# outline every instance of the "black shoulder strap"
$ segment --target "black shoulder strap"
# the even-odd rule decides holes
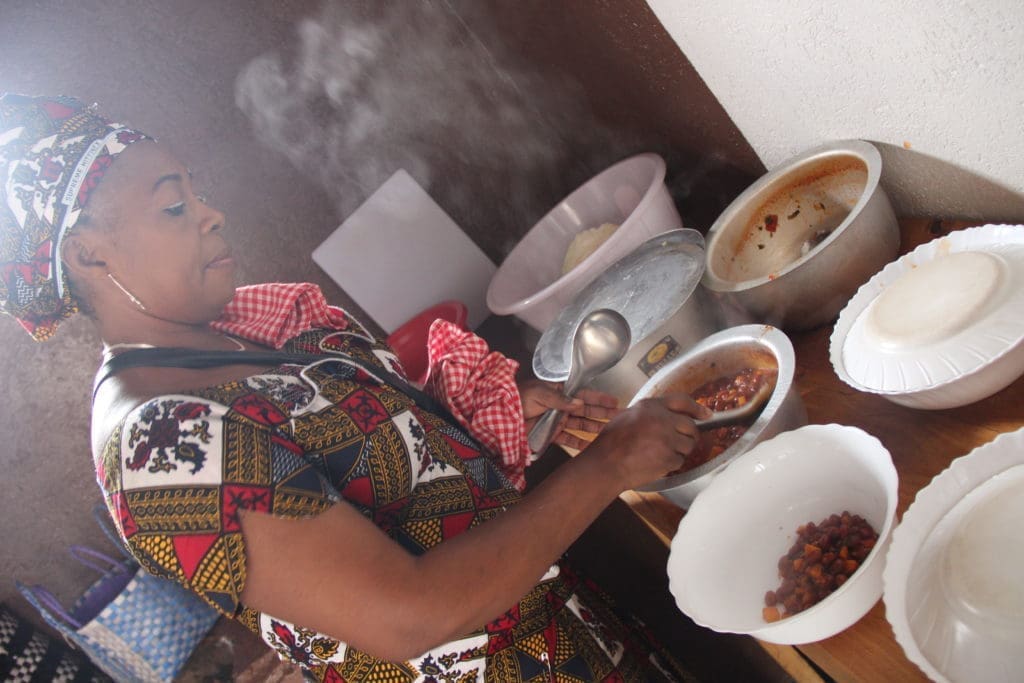
[[[116,355],[108,356],[99,369],[93,386],[93,400],[102,382],[124,370],[136,367],[174,367],[194,369],[204,369],[236,364],[265,365],[299,364],[304,365],[325,361],[342,361],[360,368],[394,387],[414,400],[421,408],[442,416],[457,425],[447,409],[438,401],[395,374],[382,368],[373,368],[349,355],[311,354],[277,351],[223,351],[168,347],[132,349]]]

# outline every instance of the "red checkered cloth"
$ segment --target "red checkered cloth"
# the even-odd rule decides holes
[[[426,387],[429,392],[447,405],[455,418],[488,450],[499,455],[499,465],[512,484],[521,491],[525,488],[525,468],[531,462],[532,454],[527,441],[521,399],[515,379],[519,364],[497,352],[491,352],[486,342],[476,335],[448,321],[438,319],[431,325],[428,336],[429,368]]]
[[[329,305],[318,286],[311,283],[267,283],[237,288],[234,297],[223,310],[220,317],[210,324],[214,329],[277,349],[281,348],[288,340],[310,329],[321,328],[348,330],[354,326],[357,332],[370,337],[361,324],[339,307]]]
[[[464,428],[491,453],[495,454],[502,471],[519,490],[525,489],[524,469],[532,459],[527,442],[521,400],[515,380],[518,363],[497,352],[491,352],[483,339],[446,321],[438,320],[431,326],[428,337],[429,369],[425,390],[444,404]],[[354,331],[367,337],[373,338],[358,321],[339,307],[328,305],[319,287],[311,283],[268,283],[239,288],[218,319],[210,324],[214,329],[274,348],[280,348],[290,339],[310,329],[323,328]]]

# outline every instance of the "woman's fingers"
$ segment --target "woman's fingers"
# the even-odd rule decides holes
[[[571,414],[596,419],[610,419],[621,411],[618,407],[618,401],[615,397],[600,391],[589,389],[582,389],[571,399],[566,399],[561,393],[560,388],[553,388],[549,387],[543,396],[538,395],[537,399],[547,407],[563,410]]]
[[[524,419],[528,432],[540,416],[549,409],[562,410],[569,418],[563,420],[558,431],[568,429],[593,434],[599,433],[606,422],[622,412],[618,407],[618,399],[607,393],[591,389],[583,389],[572,399],[565,398],[560,384],[543,382],[539,380],[530,380],[519,386],[523,405]],[[581,442],[579,438],[569,435],[564,438],[556,438],[556,442],[575,448],[579,447],[566,442]],[[581,441],[585,444],[590,442],[586,440]]]
[[[610,410],[617,410],[619,402],[615,396],[598,390],[585,388],[577,392],[576,398],[582,400],[584,404],[596,408],[602,408]]]
[[[675,432],[687,436],[694,444],[699,437],[700,431],[692,419],[685,417],[680,417],[675,420]]]
[[[601,431],[607,422],[603,420],[598,420],[570,415],[563,424],[562,428],[565,429],[596,434]]]
[[[674,450],[681,455],[686,455],[690,453],[697,443],[698,435],[696,429],[692,432],[684,431],[677,427],[677,437],[675,440],[675,446]]]
[[[591,443],[593,439],[586,439],[576,434],[563,430],[558,433],[554,439],[554,443],[579,451],[581,451]]]
[[[689,395],[682,393],[666,395],[663,399],[663,406],[673,414],[672,420],[676,432],[684,438],[677,441],[677,451],[685,454],[691,451],[699,438],[700,431],[692,418],[706,418],[711,416],[711,410],[695,402]]]
[[[662,400],[667,409],[677,413],[681,413],[695,418],[706,419],[710,417],[714,413],[710,409],[697,403],[688,394],[682,393],[673,393],[664,395]]]
[[[713,414],[710,410],[694,401],[690,396],[684,393],[673,393],[654,399],[646,399],[643,403],[658,416],[657,421],[665,429],[664,436],[667,445],[677,453],[688,454],[696,444],[700,436],[700,431],[692,418],[705,418]]]
[[[524,412],[524,417],[528,420],[535,418],[552,408],[569,412],[574,406],[571,400],[565,398],[561,392],[560,385],[551,384],[537,380],[531,380],[523,383],[519,388]]]
[[[603,424],[623,411],[618,406],[618,399],[611,395],[600,391],[589,389],[583,389],[575,396],[564,410],[570,415],[569,419],[564,428],[573,429],[595,433],[602,430]]]
[[[572,415],[578,417],[592,420],[609,421],[623,411],[619,407],[611,407],[589,404],[574,404],[568,412]]]
[[[593,389],[582,389],[571,401],[562,395],[560,385],[531,380],[521,387],[527,431],[531,429],[538,416],[548,409],[557,409],[565,412],[553,442],[575,450],[583,450],[605,426],[607,422],[623,412],[618,406],[618,400],[612,395]],[[709,417],[712,412],[698,404],[686,393],[669,394],[655,401],[658,405],[649,406],[653,411],[651,418],[660,413],[661,417],[655,418],[661,426],[657,431],[662,431],[663,437],[654,437],[653,433],[635,435],[639,440],[636,445],[650,437],[663,439],[662,444],[672,452],[684,455],[692,450],[699,437],[699,432],[691,417]]]

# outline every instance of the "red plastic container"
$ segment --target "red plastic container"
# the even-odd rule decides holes
[[[395,352],[411,380],[422,385],[426,379],[428,364],[427,342],[430,325],[437,319],[444,319],[466,329],[468,309],[462,302],[452,300],[439,303],[422,311],[401,325],[387,337],[386,342]]]

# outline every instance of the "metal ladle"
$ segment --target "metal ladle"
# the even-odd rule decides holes
[[[569,375],[563,386],[563,395],[570,400],[580,388],[619,362],[629,350],[631,339],[629,324],[622,315],[612,309],[596,309],[583,318],[574,332]],[[534,453],[540,453],[549,446],[565,411],[550,409],[539,418],[528,435],[528,444]]]
[[[745,404],[732,409],[714,412],[711,417],[704,419],[695,419],[694,422],[698,429],[705,430],[743,422],[759,414],[774,391],[774,386],[766,383],[761,385]]]

